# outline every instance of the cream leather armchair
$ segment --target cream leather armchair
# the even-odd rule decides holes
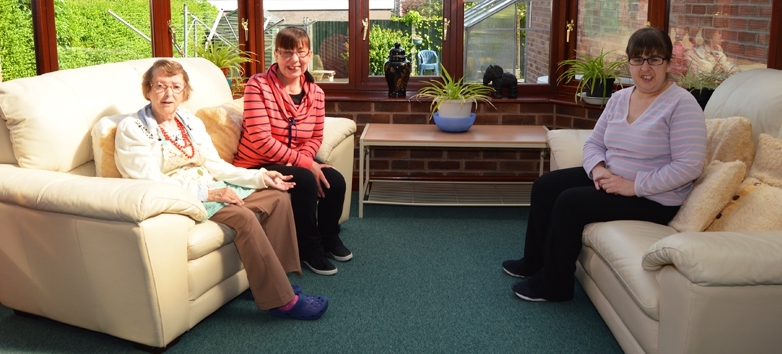
[[[211,221],[196,222],[205,218],[205,211],[199,201],[184,190],[150,181],[95,177],[91,128],[101,117],[136,111],[146,103],[140,91],[141,75],[153,64],[153,58],[62,71],[0,83],[0,117],[5,125],[0,130],[0,297],[0,303],[12,309],[108,334],[151,347],[165,347],[224,304],[248,289],[247,279],[233,243],[234,231]],[[190,76],[193,94],[183,106],[195,113],[199,108],[217,106],[232,100],[231,92],[221,71],[203,58],[179,59]],[[348,184],[343,221],[347,219],[352,179],[355,123],[350,119],[334,118],[326,121],[324,146],[318,156],[342,172]]]

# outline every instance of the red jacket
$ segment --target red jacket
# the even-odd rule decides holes
[[[269,164],[289,164],[309,169],[322,142],[325,116],[325,95],[321,88],[317,86],[308,74],[302,76],[303,97],[300,105],[295,105],[289,94],[285,93],[276,75],[277,64],[273,64],[267,72],[254,75],[248,80],[244,95],[244,117],[241,136],[233,164],[239,167],[249,168]]]

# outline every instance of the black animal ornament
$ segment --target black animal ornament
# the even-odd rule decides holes
[[[517,98],[518,94],[518,85],[516,76],[508,72],[505,72],[499,65],[489,65],[484,72],[483,80],[483,84],[487,86],[491,82],[494,89],[493,98],[503,98],[503,88],[508,87],[508,98]]]

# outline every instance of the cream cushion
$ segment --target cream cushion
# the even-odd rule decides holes
[[[547,143],[550,149],[550,170],[554,170],[579,166],[583,165],[583,145],[591,133],[592,129],[560,129],[547,132]]]
[[[752,135],[752,126],[750,120],[746,118],[735,116],[737,117],[706,119],[707,135],[707,152],[705,165],[709,165],[712,161],[717,160],[727,162],[742,160],[748,169],[752,166],[754,154],[755,154],[754,143]]]
[[[119,115],[114,115],[101,118],[93,127],[91,131],[92,143],[96,176],[99,177],[105,177],[120,178],[122,177],[116,166],[114,156],[116,131],[118,122],[129,115],[121,114]]]
[[[228,163],[232,163],[237,150],[242,129],[244,98],[239,98],[216,107],[207,107],[199,109],[195,114],[204,124],[220,157]]]
[[[760,134],[758,141],[758,148],[754,159],[755,161],[747,179],[743,181],[737,194],[718,215],[715,221],[708,227],[707,231],[757,231],[782,230],[782,140],[774,138],[767,134]]]
[[[744,179],[746,171],[746,165],[741,161],[726,162],[714,161],[705,168],[703,173],[694,183],[694,188],[684,201],[679,211],[668,225],[680,232],[693,231],[699,232],[705,230],[733,197]]]

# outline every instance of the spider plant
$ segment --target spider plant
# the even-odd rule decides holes
[[[494,107],[490,99],[490,94],[495,90],[491,87],[475,82],[465,82],[463,77],[455,81],[442,64],[441,66],[441,80],[431,80],[427,81],[428,85],[421,88],[412,98],[428,98],[433,99],[430,108],[431,112],[429,118],[430,120],[434,113],[439,109],[443,102],[450,101],[459,101],[460,104],[468,103],[477,107],[477,102],[484,102]]]
[[[224,44],[214,44],[207,42],[204,47],[199,47],[196,51],[197,56],[202,57],[210,61],[223,70],[227,77],[232,78],[244,76],[244,69],[242,64],[255,61],[249,57],[255,53],[243,51],[235,46]]]
[[[557,69],[568,68],[558,77],[557,84],[564,81],[565,85],[575,78],[579,80],[576,90],[575,101],[578,102],[578,95],[588,87],[595,87],[601,83],[607,83],[611,79],[619,78],[621,70],[625,68],[626,62],[620,57],[612,60],[609,56],[613,51],[606,52],[601,49],[599,55],[591,55],[587,53],[576,51],[576,58],[560,61]],[[605,84],[603,84],[602,98],[604,99],[610,95],[612,88]]]

